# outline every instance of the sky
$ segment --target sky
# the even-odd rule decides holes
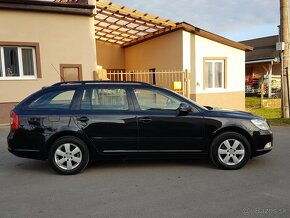
[[[195,26],[233,40],[238,41],[274,35],[278,34],[279,16],[279,0],[177,0],[113,0],[113,2],[144,12],[179,22],[185,21]]]

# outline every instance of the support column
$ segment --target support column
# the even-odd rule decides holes
[[[273,65],[273,61],[272,61],[269,68],[268,83],[268,98],[271,98],[272,92],[272,77]]]

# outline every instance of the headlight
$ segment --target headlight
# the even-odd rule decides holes
[[[269,126],[266,121],[267,120],[253,119],[250,121],[257,127],[262,130],[269,130]]]

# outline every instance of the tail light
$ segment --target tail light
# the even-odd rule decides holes
[[[15,130],[19,129],[19,116],[13,111],[11,111],[10,116],[10,121],[11,119],[10,124],[11,130]]]

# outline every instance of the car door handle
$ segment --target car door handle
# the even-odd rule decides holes
[[[89,118],[85,116],[84,116],[77,118],[77,121],[84,122],[90,121],[89,120]]]
[[[143,117],[145,118],[140,118],[139,121],[144,123],[147,124],[151,122],[152,120],[152,119],[148,117]]]

